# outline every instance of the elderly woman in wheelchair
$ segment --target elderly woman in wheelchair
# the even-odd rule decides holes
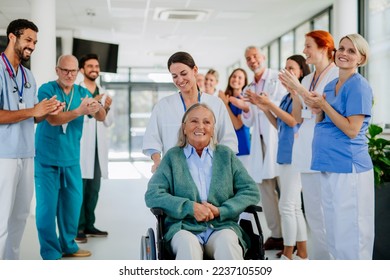
[[[216,144],[214,136],[215,117],[211,109],[206,104],[198,103],[190,107],[183,116],[179,137],[178,146],[171,149],[166,153],[159,167],[150,180],[145,197],[146,205],[151,208],[156,207],[161,208],[166,215],[164,222],[164,238],[168,243],[168,251],[178,259],[201,259],[205,256],[212,259],[242,259],[249,244],[248,236],[237,223],[240,215],[248,206],[257,204],[260,198],[257,186],[232,150],[225,146]]]

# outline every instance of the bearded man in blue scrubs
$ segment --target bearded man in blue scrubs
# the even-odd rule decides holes
[[[62,109],[61,104],[57,101],[55,96],[49,99],[43,99],[39,104],[36,95],[37,86],[34,78],[30,70],[22,66],[21,62],[29,60],[37,42],[38,27],[32,22],[25,19],[16,19],[9,24],[6,32],[8,41],[7,46],[0,59],[0,260],[7,259],[19,259],[19,249],[26,223],[30,210],[30,206],[34,188],[34,163],[33,158],[35,154],[34,135],[34,123],[40,122],[49,114],[55,114]]]

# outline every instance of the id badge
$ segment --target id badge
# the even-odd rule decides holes
[[[66,123],[62,125],[62,130],[64,134],[66,134],[66,130],[67,130],[68,123]]]
[[[19,102],[18,106],[19,110],[24,109],[26,109],[26,104],[22,102]]]
[[[301,113],[301,117],[305,119],[310,119],[312,116],[312,114],[311,110],[306,108],[307,109],[302,109]]]

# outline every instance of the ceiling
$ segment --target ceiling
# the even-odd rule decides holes
[[[68,0],[56,2],[56,20],[57,30],[69,30],[74,37],[91,40],[119,44],[119,53],[118,66],[129,67],[142,67],[165,68],[166,62],[170,55],[177,51],[182,50],[191,53],[200,68],[223,68],[229,66],[243,58],[243,51],[247,45],[263,45],[333,4],[333,0],[184,0]],[[0,0],[0,30],[5,30],[10,21],[17,18],[30,18],[29,12],[31,5],[31,0]],[[169,14],[168,10],[176,10]],[[177,19],[169,19],[170,16]]]

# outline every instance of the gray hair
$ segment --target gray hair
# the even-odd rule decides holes
[[[188,119],[188,115],[193,111],[199,108],[203,108],[207,110],[212,114],[214,121],[214,129],[213,138],[212,136],[210,142],[210,146],[213,150],[214,149],[217,143],[215,128],[216,120],[214,112],[212,110],[207,104],[203,103],[196,103],[189,108],[188,109],[183,116],[180,129],[179,129],[177,146],[182,147],[182,148],[188,145],[187,137],[184,132],[184,128],[185,124]]]
[[[60,56],[57,61],[57,65],[55,66],[59,67],[60,66],[63,59],[68,58],[72,58],[76,63],[76,67],[78,68],[79,63],[77,58],[73,55],[69,54],[64,54]]]

